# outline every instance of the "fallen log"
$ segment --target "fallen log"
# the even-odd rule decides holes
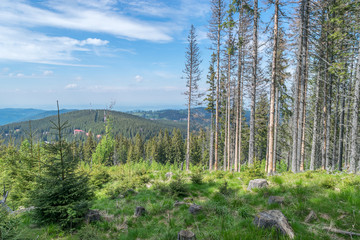
[[[360,236],[360,233],[358,233],[347,231],[342,230],[330,227],[323,227],[323,229],[331,232],[345,235],[356,236]]]

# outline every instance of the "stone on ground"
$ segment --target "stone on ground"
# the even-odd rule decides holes
[[[268,204],[278,204],[280,205],[284,203],[284,197],[276,196],[270,196],[268,200]]]
[[[286,218],[281,211],[277,210],[268,210],[270,211],[266,211],[258,213],[255,217],[254,222],[255,225],[262,228],[270,228],[274,227],[275,228],[283,234],[288,236],[291,239],[295,238],[294,237],[294,232],[290,225],[289,224]]]
[[[141,206],[137,206],[135,210],[134,216],[139,217],[139,216],[143,216],[146,212],[145,208]]]
[[[177,240],[196,240],[196,237],[194,233],[188,230],[181,230],[178,234]]]
[[[249,191],[254,188],[263,188],[268,186],[268,184],[267,180],[263,179],[254,179],[249,182],[247,190]]]
[[[191,214],[196,214],[200,212],[202,208],[202,206],[194,204],[192,204],[191,206],[190,204],[189,211]]]

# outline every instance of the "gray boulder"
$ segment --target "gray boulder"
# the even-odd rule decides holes
[[[268,186],[268,183],[266,179],[254,179],[249,182],[247,190],[249,191],[254,188],[263,188]]]
[[[268,200],[268,204],[278,204],[280,205],[284,203],[284,197],[276,196],[270,196]]]
[[[191,206],[190,204],[189,211],[191,214],[196,214],[198,213],[202,210],[202,206],[194,204],[192,204]]]
[[[291,239],[295,238],[294,237],[294,232],[290,225],[289,224],[286,218],[281,211],[277,210],[268,210],[270,211],[266,211],[258,213],[255,217],[254,222],[255,225],[262,228],[271,228],[273,227],[283,234],[288,236]]]
[[[177,240],[196,240],[196,237],[194,233],[188,230],[181,230],[178,234]]]

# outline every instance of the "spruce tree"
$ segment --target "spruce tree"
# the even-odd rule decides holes
[[[89,207],[89,201],[92,196],[92,192],[89,187],[87,175],[77,169],[79,160],[73,153],[72,148],[72,144],[64,140],[63,132],[68,126],[68,122],[61,122],[60,118],[59,105],[58,112],[57,122],[52,122],[54,131],[56,129],[56,140],[44,146],[49,157],[42,163],[42,175],[38,176],[35,187],[32,193],[32,202],[35,206],[34,217],[41,223],[58,223],[64,228],[71,228],[75,225],[81,222]]]

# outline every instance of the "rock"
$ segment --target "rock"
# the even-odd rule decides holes
[[[305,219],[305,222],[308,223],[312,221],[317,219],[317,215],[316,214],[312,209]]]
[[[196,214],[200,212],[202,208],[202,206],[194,204],[192,204],[191,206],[190,204],[189,211],[191,214]]]
[[[283,204],[284,200],[284,197],[276,196],[270,196],[268,200],[268,204],[279,204],[279,205]]]
[[[134,216],[136,217],[143,216],[146,212],[145,208],[141,206],[137,206],[135,210]]]
[[[263,179],[254,179],[249,182],[247,190],[249,191],[254,188],[263,188],[268,186],[268,184],[267,180]]]
[[[85,217],[85,222],[88,224],[94,222],[100,221],[101,219],[102,218],[99,210],[89,210]]]
[[[194,233],[188,230],[181,230],[178,234],[177,240],[196,240],[196,237]]]
[[[174,207],[180,206],[183,205],[187,205],[187,203],[182,201],[177,201],[174,203]]]
[[[290,225],[289,224],[286,218],[282,213],[281,211],[277,210],[268,210],[270,211],[266,211],[258,213],[255,217],[254,222],[255,225],[262,228],[270,228],[274,227],[284,235],[288,235],[290,239],[294,239],[294,232]]]
[[[171,179],[173,175],[173,173],[171,172],[167,172],[165,175],[166,179]]]

